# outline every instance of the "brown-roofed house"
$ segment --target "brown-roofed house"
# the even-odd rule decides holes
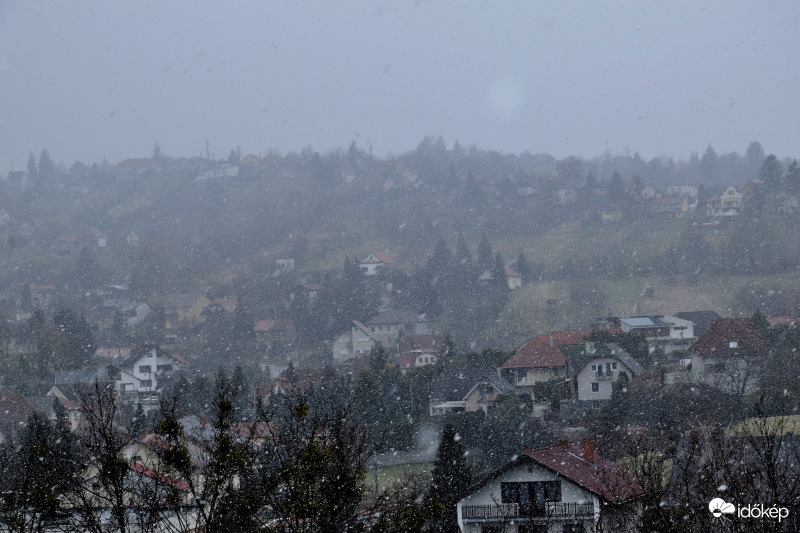
[[[523,346],[507,361],[501,367],[503,372],[513,384],[531,392],[533,385],[537,382],[542,382],[565,377],[566,373],[567,362],[562,347],[573,345],[578,346],[586,344],[584,339],[592,332],[588,330],[572,330],[570,331],[555,331],[550,334],[537,336]]]
[[[553,446],[525,451],[516,458],[474,485],[466,496],[457,503],[457,514],[461,531],[468,533],[492,530],[504,530],[504,526],[512,521],[530,527],[532,531],[637,531],[630,518],[639,514],[639,498],[646,490],[631,473],[595,453],[593,440],[584,440],[580,446],[564,442]]]

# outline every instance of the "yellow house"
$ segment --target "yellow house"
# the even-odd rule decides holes
[[[174,294],[165,296],[163,301],[165,322],[165,328],[169,330],[174,329],[180,326],[189,326],[201,322],[201,312],[211,303],[209,299],[202,295],[188,294]]]

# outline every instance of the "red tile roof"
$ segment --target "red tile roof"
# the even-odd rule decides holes
[[[769,350],[768,344],[761,334],[752,328],[748,318],[724,318],[713,321],[709,330],[698,339],[689,350],[703,356],[761,355],[766,354]],[[732,341],[736,341],[736,347],[731,346]]]
[[[188,489],[189,485],[185,482],[160,473],[155,472],[154,470],[137,463],[130,463],[130,468],[131,470],[151,479],[156,480],[180,491],[184,491]]]
[[[395,264],[395,261],[386,254],[381,252],[376,251],[373,251],[370,253],[383,263],[386,264]]]
[[[517,368],[534,368],[561,367],[566,366],[566,361],[558,346],[572,344],[583,344],[585,337],[589,335],[590,330],[575,330],[571,331],[555,331],[548,335],[540,335],[535,337],[514,354],[511,358],[501,366],[506,369]]]
[[[614,463],[594,454],[594,462],[589,462],[584,456],[584,447],[573,444],[567,444],[527,451],[523,454],[532,459],[537,463],[549,469],[589,491],[613,503],[620,503],[631,499],[644,493],[644,489],[635,476]]]
[[[521,277],[521,274],[520,274],[514,270],[507,266],[504,266],[505,275],[508,277]]]
[[[259,332],[265,332],[275,330],[284,330],[288,328],[292,325],[292,321],[287,319],[278,319],[274,320],[260,320],[254,327],[254,331]]]

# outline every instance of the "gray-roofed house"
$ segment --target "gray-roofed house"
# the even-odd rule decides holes
[[[367,326],[354,319],[349,330],[337,336],[333,343],[333,360],[336,362],[344,361],[353,357],[368,354],[379,342],[372,334]]]
[[[491,369],[470,369],[468,370],[446,370],[432,383],[429,404],[430,413],[432,416],[441,415],[451,412],[473,412],[481,409],[488,415],[493,411],[494,402],[498,395],[515,390],[513,386],[503,379],[497,376],[496,371]]]
[[[431,333],[430,329],[429,320],[423,315],[411,310],[403,309],[396,310],[386,310],[381,312],[366,323],[372,336],[379,342],[386,346],[395,344],[400,336],[419,335],[427,335]]]
[[[624,350],[614,343],[600,344],[587,343],[587,348],[584,361],[580,368],[576,368],[577,399],[581,401],[603,401],[612,399],[613,386],[623,375],[629,379],[639,375],[644,372],[644,368]]]
[[[694,332],[694,325],[692,321],[673,316],[659,315],[639,316],[620,319],[620,328],[623,333],[639,333],[646,338],[651,348],[659,347],[667,354],[677,350],[687,350],[697,339]]]
[[[712,321],[717,320],[722,318],[718,313],[712,310],[702,310],[700,311],[696,311],[680,312],[675,314],[675,317],[685,320],[691,321],[694,325],[694,335],[698,338],[705,334],[710,329]]]

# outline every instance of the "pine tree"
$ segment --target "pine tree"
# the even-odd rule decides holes
[[[516,262],[515,267],[516,272],[520,274],[523,282],[531,281],[531,267],[523,253],[521,252]]]
[[[472,473],[465,456],[464,450],[452,425],[448,423],[444,428],[433,470],[429,499],[436,504],[441,506],[442,513],[436,522],[434,530],[444,532],[458,531],[456,512],[456,505],[459,499],[464,495],[472,480]]]
[[[27,171],[29,183],[35,183],[38,179],[38,171],[36,159],[33,153],[30,153],[27,164]]]
[[[492,265],[493,254],[491,245],[486,234],[483,234],[482,238],[478,246],[478,266],[481,272],[483,272],[491,267]]]
[[[766,316],[762,313],[760,309],[756,309],[750,319],[750,326],[755,330],[762,334],[766,335],[770,328],[770,324]]]

